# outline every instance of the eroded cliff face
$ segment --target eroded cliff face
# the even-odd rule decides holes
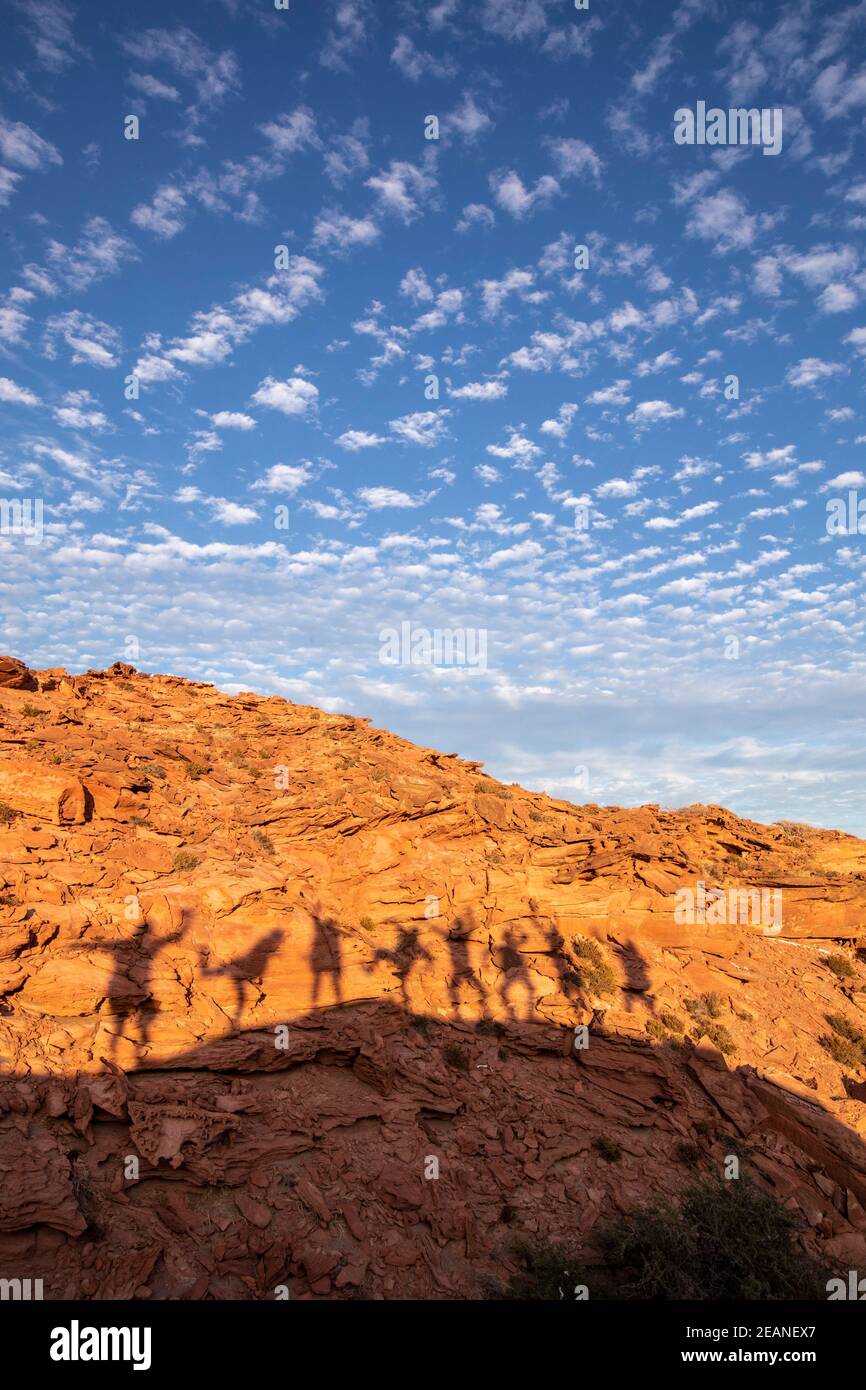
[[[828,1015],[866,1029],[866,974],[856,963],[856,939],[866,935],[866,843],[799,825],[758,826],[711,805],[672,811],[577,806],[495,782],[476,764],[413,745],[354,718],[122,667],[75,677],[0,657],[0,1277],[42,1277],[47,1298],[273,1298],[278,1288],[296,1297],[477,1297],[484,1275],[504,1276],[514,1235],[590,1239],[597,1221],[655,1195],[672,1196],[701,1169],[721,1171],[727,1154],[804,1217],[810,1250],[866,1270],[866,1072],[827,1051]],[[733,920],[717,888],[750,890],[781,906],[781,921]],[[826,963],[841,942],[856,974],[841,982]],[[613,979],[580,953],[597,941]],[[704,910],[683,921],[689,893]]]

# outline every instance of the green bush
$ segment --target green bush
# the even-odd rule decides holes
[[[177,850],[173,859],[173,869],[176,871],[190,871],[196,868],[201,862],[197,856],[189,851],[185,850]]]
[[[826,1300],[826,1284],[830,1271],[802,1251],[796,1242],[798,1224],[788,1209],[743,1178],[730,1182],[715,1177],[699,1180],[687,1189],[678,1208],[659,1200],[596,1229],[592,1243],[605,1265],[585,1267],[573,1249],[559,1244],[515,1245],[522,1267],[506,1287],[493,1290],[492,1297],[508,1299],[573,1299],[575,1285],[586,1284],[591,1299],[737,1301]]]
[[[820,1037],[818,1042],[840,1065],[853,1068],[866,1065],[866,1035],[844,1015],[827,1015],[827,1021],[833,1030],[833,1034]]]
[[[451,1066],[467,1073],[470,1069],[470,1060],[468,1054],[459,1044],[450,1043],[443,1046],[442,1050],[442,1054],[447,1063]]]
[[[565,973],[567,979],[578,987],[598,996],[605,996],[614,992],[617,984],[616,975],[604,952],[597,942],[591,938],[575,937],[570,944],[562,953],[568,967]]]
[[[592,1142],[592,1146],[606,1162],[611,1164],[620,1162],[622,1156],[622,1151],[619,1145],[614,1141],[605,1136],[598,1136]]]
[[[831,972],[840,979],[846,979],[855,978],[858,972],[853,964],[848,957],[841,953],[833,953],[827,957],[826,963]]]

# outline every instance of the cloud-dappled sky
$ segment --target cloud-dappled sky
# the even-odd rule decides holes
[[[482,760],[494,775],[575,800],[613,804],[717,802],[757,819],[801,819],[864,833],[864,536],[827,534],[827,501],[866,491],[866,257],[866,4],[642,0],[458,0],[291,0],[287,11],[258,0],[103,5],[16,0],[2,8],[5,56],[0,93],[0,198],[4,228],[0,307],[0,498],[42,501],[43,539],[0,533],[0,648],[36,665],[103,666],[115,660],[363,715],[421,743]],[[675,143],[675,111],[698,105],[783,110],[783,148]],[[487,668],[382,662],[383,630],[401,626],[486,632]]]

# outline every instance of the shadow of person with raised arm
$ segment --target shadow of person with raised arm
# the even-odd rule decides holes
[[[479,994],[482,1011],[487,1011],[487,994],[483,982],[474,968],[470,957],[469,943],[475,924],[471,919],[467,921],[458,916],[450,928],[432,927],[433,931],[442,938],[449,952],[449,972],[447,984],[449,1000],[455,1017],[459,1017],[461,1009],[460,991],[462,984],[467,984]]]
[[[312,914],[314,933],[309,960],[313,981],[313,989],[311,1007],[317,1007],[324,976],[330,976],[335,1002],[342,1003],[342,974],[343,970],[342,955],[343,950],[342,933],[333,918],[324,916],[317,910]]]
[[[193,926],[185,909],[181,909],[181,921],[176,930],[164,935],[153,933],[145,917],[135,936],[113,942],[84,940],[74,944],[70,949],[88,953],[107,953],[113,958],[111,978],[106,988],[107,1011],[115,1027],[111,1034],[108,1049],[111,1059],[118,1053],[122,1036],[132,1038],[137,1030],[139,1043],[143,1046],[149,1045],[154,1018],[160,1010],[153,1005],[153,976],[156,959],[164,951],[181,940]],[[138,1026],[127,1033],[127,1026],[131,1021]]]
[[[261,987],[272,955],[276,952],[285,933],[281,930],[275,929],[262,938],[245,954],[215,968],[209,967],[200,955],[200,974],[204,977],[226,976],[232,981],[235,997],[234,1026],[238,1025],[245,1008],[248,986]]]
[[[398,978],[401,998],[407,1012],[411,1012],[408,991],[409,977],[422,961],[432,962],[434,958],[421,942],[419,928],[400,928],[396,946],[392,948],[380,948],[374,953],[373,961],[366,969],[371,972],[376,963],[384,960],[391,964]]]

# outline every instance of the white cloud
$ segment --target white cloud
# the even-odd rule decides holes
[[[305,462],[299,465],[277,464],[270,467],[260,480],[252,485],[252,490],[283,494],[291,497],[304,486],[313,477],[311,465]]]
[[[816,357],[802,358],[798,363],[791,366],[786,373],[786,381],[794,387],[813,386],[845,371],[845,367],[840,364],[826,362]]]
[[[550,139],[548,146],[556,164],[559,176],[564,179],[587,176],[599,184],[604,163],[590,145],[582,140],[574,138]]]
[[[303,416],[317,409],[319,393],[315,384],[302,377],[293,377],[280,381],[268,375],[260,384],[252,399],[255,404],[274,409],[288,416]]]
[[[376,511],[388,508],[417,508],[423,506],[428,499],[426,495],[414,497],[400,490],[383,486],[365,487],[358,490],[356,495],[372,510]]]
[[[685,413],[684,408],[676,408],[666,401],[662,400],[640,402],[626,418],[632,423],[640,427],[654,424],[660,422],[683,417]]]
[[[370,187],[377,196],[381,210],[386,213],[394,214],[407,224],[415,220],[420,214],[424,206],[432,206],[437,186],[435,175],[429,171],[433,161],[428,159],[428,169],[423,169],[407,161],[392,161],[387,170],[383,170],[366,181],[366,186]]]
[[[483,382],[472,382],[458,388],[449,389],[449,397],[478,401],[491,401],[504,398],[508,392],[507,384],[500,380],[490,380]]]
[[[7,377],[0,377],[0,401],[5,403],[22,405],[30,407],[41,405],[40,398],[28,389],[20,386]]]
[[[406,442],[428,448],[439,443],[447,431],[446,419],[450,413],[446,408],[438,411],[415,412],[389,421],[389,427],[392,433]]]
[[[387,438],[370,432],[352,429],[344,432],[337,439],[337,444],[351,452],[356,452],[370,448],[378,447],[388,442]]]
[[[243,413],[228,411],[220,411],[210,416],[213,426],[219,429],[238,429],[244,431],[248,431],[256,428],[256,421],[250,416]]]
[[[540,207],[548,205],[561,191],[556,179],[549,175],[542,175],[536,182],[535,187],[527,190],[520,177],[514,170],[490,174],[489,184],[496,203],[513,217],[520,219],[530,215]]]

